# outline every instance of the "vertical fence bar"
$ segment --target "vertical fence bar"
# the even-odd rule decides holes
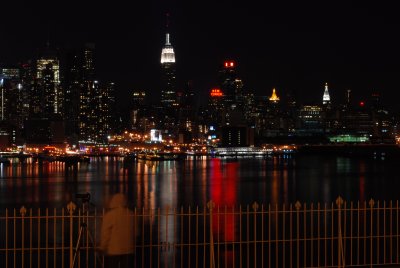
[[[307,231],[307,220],[306,222],[307,216],[306,216],[307,211],[307,207],[306,203],[304,203],[303,214],[303,237],[304,243],[303,241],[304,247],[304,253],[303,258],[304,256],[303,264],[305,268],[307,265]]]
[[[320,204],[318,201],[317,206],[317,267],[321,266],[320,265],[320,252],[321,254],[320,245],[321,235],[320,228],[321,230],[320,226],[321,222],[320,221]]]
[[[334,206],[332,201],[331,203],[331,211],[330,209],[331,215],[331,254],[330,252],[331,258],[331,265],[333,268],[334,264]]]
[[[199,210],[197,205],[196,207],[196,235],[195,252],[196,252],[195,257],[195,263],[196,267],[194,268],[198,268],[199,258],[198,259],[199,249],[198,251],[199,245]]]
[[[20,210],[21,218],[21,229],[22,233],[21,242],[21,267],[25,267],[25,258],[24,254],[25,246],[25,221],[26,209],[23,205]]]
[[[278,254],[279,252],[279,223],[278,214],[278,205],[276,202],[275,207],[275,227],[276,225],[275,232],[275,242],[276,250],[275,250],[276,268],[278,268],[279,260]]]
[[[368,264],[367,263],[367,204],[365,200],[364,203],[364,210],[363,208],[364,216],[364,265]]]
[[[100,256],[98,255],[96,257],[96,254],[98,254],[96,249],[98,243],[97,242],[97,231],[98,221],[97,208],[95,208],[94,211],[94,228],[93,239],[94,243],[93,248],[94,246],[93,250],[94,266],[95,267],[97,267],[97,263],[98,257],[100,260]],[[136,239],[136,235],[135,233],[134,239]],[[135,249],[134,247],[134,251],[135,253]],[[135,217],[134,220],[136,220]],[[101,263],[100,264],[101,266]]]
[[[380,229],[379,231],[380,223],[380,203],[378,199],[377,203],[377,207],[376,210],[377,218],[376,225],[377,223],[376,236],[376,263],[379,264],[380,262],[380,257],[379,259],[380,253],[380,248],[379,244],[380,240]]]
[[[64,259],[65,250],[64,243],[65,237],[64,239],[65,227],[65,221],[64,208],[62,208],[61,211],[61,244],[61,262],[62,268],[64,268],[64,263],[65,257]]]
[[[314,213],[314,207],[313,203],[311,203],[310,210],[310,251],[311,253],[310,264],[312,268],[314,263],[313,261],[314,257],[314,250],[313,246],[314,242],[314,223],[313,219]]]
[[[191,266],[191,247],[192,249],[191,242],[191,233],[192,235],[191,230],[192,232],[191,227],[191,219],[192,215],[191,211],[191,207],[189,205],[188,212],[189,215],[188,220],[188,246],[189,244],[188,249],[188,266]]]
[[[48,262],[48,258],[49,246],[48,242],[49,238],[49,217],[48,208],[46,208],[45,213],[46,213],[45,218],[46,216],[45,227],[45,233],[46,231],[45,238],[45,245],[46,249],[45,251],[45,255],[46,261],[45,259],[46,267],[47,268],[48,268],[49,263]]]
[[[177,211],[175,207],[173,210],[174,227],[174,231],[172,235],[173,235],[172,240],[174,244],[173,247],[173,267],[176,267],[176,262],[177,240],[176,242],[177,234]]]
[[[254,267],[256,268],[257,266],[257,216],[258,204],[255,202],[254,202],[252,207],[254,212],[254,221],[253,225],[254,231]]]
[[[372,198],[369,203],[370,207],[370,265],[372,268],[373,262],[373,215],[374,201]]]
[[[158,242],[158,248],[157,246],[158,253],[157,251],[158,255],[157,262],[157,267],[160,267],[160,262],[161,254],[160,250],[161,244],[161,222],[160,224],[161,218],[161,214],[160,209],[159,207],[157,212],[158,216],[158,221],[157,219],[158,227],[158,236],[157,234]],[[136,212],[136,209],[135,210]]]
[[[89,245],[90,239],[89,235],[90,230],[89,213],[89,208],[88,210],[89,204],[87,204],[86,211],[83,212],[83,221],[84,221],[86,225],[85,226],[81,226],[85,229],[85,238],[84,242],[86,243],[85,248],[86,246],[86,252],[85,263],[86,263],[85,267],[88,268],[89,266]]]
[[[249,232],[249,228],[250,222],[249,217],[250,219],[249,205],[247,205],[246,208],[246,241],[246,260],[247,266],[245,267],[250,267],[249,263],[250,255],[250,251],[249,236],[250,238]]]
[[[73,259],[74,255],[73,248],[73,215],[75,208],[76,210],[76,206],[72,201],[67,205],[67,209],[69,213],[70,226],[69,230],[70,234],[69,241],[69,264],[70,268],[73,268]],[[40,266],[41,265],[37,266],[40,267]],[[39,213],[40,215],[40,212]]]
[[[227,234],[228,233],[224,232],[224,252],[225,250],[224,259],[224,263],[225,263],[224,267],[226,268],[227,266],[228,257],[227,250],[227,246],[228,242],[227,238]],[[228,227],[227,224],[227,207],[225,204],[224,209],[224,228],[226,231]]]
[[[180,249],[181,258],[180,264],[181,262],[181,268],[183,267],[183,252],[184,244],[183,231],[184,227],[183,214],[184,216],[183,210],[183,206],[181,206],[180,215],[181,222],[180,227],[180,246],[181,244]],[[190,232],[189,235],[190,237]],[[188,265],[190,265],[189,263]]]
[[[390,257],[390,264],[393,264],[393,203],[391,199],[390,204],[390,236],[390,249],[389,247],[390,253],[389,252]]]
[[[397,200],[396,203],[396,263],[399,263],[399,235],[400,237],[399,226],[400,222],[399,221],[399,200]]]
[[[272,242],[271,233],[271,217],[272,219],[271,212],[271,206],[269,203],[268,208],[268,237],[269,241],[268,246],[268,267],[271,267],[271,246]]]
[[[37,234],[38,240],[38,259],[37,257],[38,263],[38,267],[41,267],[41,259],[40,255],[41,247],[41,231],[40,233],[41,227],[41,210],[39,207],[38,212],[38,230],[37,228],[38,232]]]
[[[14,268],[16,267],[16,218],[17,220],[16,214],[16,210],[14,207],[13,212],[13,264]]]
[[[350,266],[354,265],[353,264],[353,203],[351,200],[350,205],[350,232],[349,236],[350,242]]]
[[[153,263],[152,262],[153,256],[152,258],[153,252],[153,233],[152,229],[153,219],[153,211],[150,207],[149,212],[149,223],[150,221],[149,230],[149,239],[150,243],[149,250],[149,267],[152,267]],[[136,223],[137,219],[135,215],[134,220],[136,225]],[[135,227],[135,235],[137,235],[137,231]]]
[[[296,226],[297,244],[297,249],[296,247],[297,253],[297,258],[296,267],[300,267],[300,232],[300,218],[299,211],[301,207],[301,204],[298,200],[295,205],[296,209]]]
[[[53,267],[56,267],[56,263],[57,249],[56,233],[57,227],[56,212],[56,208],[54,208],[53,215],[53,250],[54,254],[53,259]]]
[[[204,207],[203,210],[203,268],[207,267],[206,266],[206,221],[207,216],[206,207]],[[211,266],[211,265],[212,264],[208,265]],[[211,243],[210,246],[211,248]]]
[[[336,204],[338,208],[338,233],[337,237],[338,243],[337,248],[338,246],[338,253],[337,251],[338,257],[338,267],[344,267],[344,260],[343,245],[342,226],[342,211],[343,199],[339,196],[336,200]]]
[[[209,230],[210,248],[210,253],[209,251],[210,257],[210,263],[209,267],[214,268],[215,268],[215,262],[214,249],[214,245],[212,229],[213,221],[213,209],[215,205],[213,201],[211,201],[213,200],[209,201],[207,205],[209,210],[209,214],[210,220],[209,218],[210,225]]]
[[[240,266],[238,267],[242,268],[242,207],[240,204],[239,209],[239,264]]]
[[[286,215],[286,208],[284,203],[283,202],[283,206],[282,211],[283,209],[282,218],[282,242],[282,267],[285,267],[286,263],[285,256],[286,256],[285,252],[286,246],[285,248],[286,240],[285,242],[286,236],[285,234],[286,230],[286,221],[285,223]]]
[[[356,264],[359,265],[360,265],[360,203],[358,200],[357,205],[357,260]]]
[[[217,205],[217,212],[216,214],[217,226],[216,239],[217,255],[216,259],[214,255],[214,257],[216,260],[216,267],[219,268],[220,266],[220,240],[221,236],[220,221],[220,205]],[[215,254],[215,251],[214,252]]]
[[[383,264],[386,264],[386,201],[384,201],[383,206]]]
[[[324,206],[324,265],[326,268],[327,264],[327,258],[328,260],[327,253],[327,238],[328,240],[327,233],[327,203],[325,203]]]
[[[232,257],[233,267],[231,268],[235,268],[235,249],[236,235],[236,231],[235,233],[236,228],[236,224],[235,220],[236,216],[235,211],[235,206],[232,206],[232,223],[233,233],[232,250]]]
[[[347,203],[345,200],[342,209],[343,216],[342,225],[341,224],[342,228],[342,258],[343,262],[342,263],[344,267],[345,265],[345,257],[346,257],[345,253],[348,251],[346,251],[347,229],[347,208]]]
[[[141,225],[140,223],[141,231],[142,242],[141,245],[141,257],[142,268],[144,268],[145,262],[145,223],[144,216],[145,218],[145,210],[144,205],[141,210],[141,215],[138,216],[141,217]],[[168,207],[166,217],[167,218],[166,225],[167,225],[166,230],[168,227]],[[166,231],[167,236],[166,239],[166,244],[168,241],[168,231]],[[167,261],[166,262],[167,264]]]
[[[6,207],[5,216],[6,225],[5,228],[6,226],[5,241],[5,250],[6,248],[5,255],[5,261],[6,267],[9,267],[8,254],[9,256],[8,241],[9,226],[8,221],[9,221],[8,216],[8,210]]]
[[[30,231],[29,240],[30,240],[29,244],[30,250],[29,248],[30,254],[30,266],[28,267],[32,268],[33,266],[33,234],[33,217],[32,208],[30,208],[29,213],[30,217],[30,222],[29,233]]]
[[[293,267],[293,206],[291,202],[289,209],[289,218],[290,216],[289,222],[290,220],[289,227],[290,233],[289,235],[290,239],[290,243],[289,248],[290,246],[290,253],[289,251],[290,257],[290,267]]]
[[[264,235],[264,215],[265,217],[264,208],[264,204],[262,204],[261,207],[261,242],[261,267],[264,267]]]

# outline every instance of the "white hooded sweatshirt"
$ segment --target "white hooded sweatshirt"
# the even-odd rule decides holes
[[[118,193],[113,196],[110,202],[109,209],[110,209],[104,216],[101,231],[101,236],[100,249],[107,255],[114,255],[133,254],[135,250],[135,242],[136,238],[135,229],[135,221],[133,212],[127,208],[127,201],[125,195]]]

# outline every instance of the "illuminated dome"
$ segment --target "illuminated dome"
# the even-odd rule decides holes
[[[268,99],[273,102],[277,102],[281,99],[277,96],[276,92],[276,90],[274,87],[273,90],[271,97]]]

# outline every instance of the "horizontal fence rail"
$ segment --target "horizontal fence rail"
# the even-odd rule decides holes
[[[367,202],[345,202],[340,196],[335,203],[323,204],[303,204],[299,202],[288,205],[262,205],[255,203],[251,205],[234,207],[218,205],[211,201],[204,207],[144,209],[133,209],[131,214],[136,232],[135,255],[135,267],[251,267],[362,267],[399,265],[400,246],[399,241],[399,201],[382,202],[371,200]],[[103,267],[104,257],[98,250],[102,220],[106,210],[79,208],[72,202],[63,209],[7,209],[0,213],[0,267]]]

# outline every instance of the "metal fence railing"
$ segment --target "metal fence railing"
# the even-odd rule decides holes
[[[381,265],[400,265],[400,249],[399,202],[384,202],[345,202],[340,196],[335,203],[323,204],[302,204],[298,202],[288,205],[260,205],[256,203],[251,205],[234,207],[220,206],[211,201],[203,207],[144,209],[134,209],[132,215],[135,219],[136,236],[135,267],[302,267],[361,267]],[[7,209],[0,213],[0,267],[102,267],[103,257],[97,249],[104,210],[84,211],[71,202],[65,209]]]

